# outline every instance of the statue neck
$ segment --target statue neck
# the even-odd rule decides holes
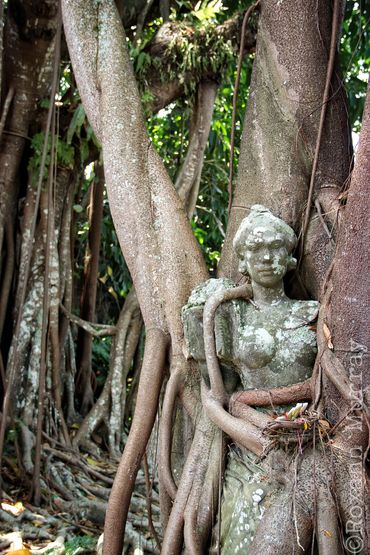
[[[284,291],[284,288],[282,282],[273,287],[265,287],[262,285],[252,281],[253,295],[253,299],[255,303],[259,306],[267,306],[279,303],[288,299]]]

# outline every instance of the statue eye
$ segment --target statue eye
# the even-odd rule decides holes
[[[272,242],[270,246],[271,248],[276,249],[281,248],[283,245],[282,241],[278,240],[277,240],[273,242]]]
[[[246,245],[246,251],[256,251],[258,248],[258,244],[256,243],[251,243]]]

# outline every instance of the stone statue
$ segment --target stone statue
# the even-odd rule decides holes
[[[278,393],[298,383],[295,401],[303,401],[311,398],[303,384],[309,384],[316,353],[316,339],[312,324],[317,315],[318,302],[288,299],[284,291],[283,278],[288,270],[294,268],[295,262],[292,253],[297,241],[294,231],[284,222],[263,206],[255,205],[239,227],[233,245],[239,260],[239,271],[249,277],[252,284],[238,287],[229,279],[211,279],[194,289],[183,311],[186,355],[196,360],[202,374],[202,398],[205,409],[210,417],[235,443],[229,450],[225,474],[221,515],[221,551],[223,555],[247,554],[255,532],[265,509],[273,500],[281,486],[278,480],[271,478],[272,459],[261,458],[268,443],[260,431],[275,419],[280,397]],[[253,408],[238,402],[239,392],[253,393],[265,390],[265,405],[270,405],[269,410]]]

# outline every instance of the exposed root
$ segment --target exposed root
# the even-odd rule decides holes
[[[132,288],[126,299],[117,324],[117,333],[113,343],[110,373],[111,375],[111,403],[109,421],[107,424],[109,431],[109,448],[111,456],[119,461],[123,440],[124,419],[126,400],[126,382],[129,371],[136,352],[142,330],[143,324],[138,301],[136,295],[135,290]]]
[[[205,552],[211,533],[218,496],[219,487],[220,457],[223,458],[220,448],[220,442],[222,438],[222,433],[202,412],[197,423],[195,435],[180,481],[178,491],[166,530],[163,544],[162,553],[168,553],[175,554],[180,552],[183,541],[185,542],[185,553],[200,554]],[[184,525],[184,533],[181,532]]]
[[[260,428],[249,422],[233,416],[224,410],[220,402],[214,398],[203,382],[202,385],[202,400],[204,408],[207,414],[214,423],[227,434],[237,443],[259,456],[263,454],[269,447],[269,440],[263,436],[262,431],[266,421],[265,420],[266,416],[251,409],[250,410],[256,413],[256,417],[261,425]]]
[[[260,407],[265,406],[283,405],[285,404],[303,401],[310,401],[312,398],[312,382],[310,378],[304,382],[291,385],[291,386],[275,388],[270,390],[264,390],[260,389],[256,390],[240,391],[231,395],[229,403],[229,411],[233,414],[233,409],[234,403],[242,403],[247,405]]]
[[[198,499],[196,499],[196,492],[199,494],[198,488],[193,488],[192,493],[189,499],[189,502],[184,515],[184,539],[186,548],[184,552],[193,555],[202,555],[201,539],[200,539],[197,528],[197,517],[196,506]]]
[[[9,110],[15,93],[15,90],[13,86],[10,86],[7,93],[4,103],[1,115],[0,124],[0,140],[1,140],[5,126],[6,121]]]
[[[206,469],[202,463],[206,458],[208,463],[207,455],[214,439],[214,434],[217,430],[213,423],[211,423],[203,412],[198,420],[193,440],[181,477],[176,496],[165,533],[162,546],[162,555],[176,555],[181,553],[183,542],[183,533],[184,517],[189,498],[191,494],[194,479],[203,479],[205,475]]]
[[[229,201],[228,204],[228,214],[230,218],[230,214],[232,203],[233,191],[232,187],[233,183],[234,151],[237,107],[237,101],[240,82],[242,60],[244,53],[244,47],[247,24],[252,13],[260,4],[260,0],[257,0],[254,4],[249,7],[244,15],[241,32],[241,37],[237,69],[237,74],[234,87],[232,121],[230,143],[230,162],[228,186]]]
[[[212,443],[207,446],[207,450],[203,455],[195,474],[192,488],[185,511],[184,518],[184,534],[185,548],[188,553],[200,555],[206,551],[208,541],[211,535],[212,525],[214,521],[215,508],[217,507],[217,503],[219,483],[219,475],[224,455],[223,450],[221,450],[222,432],[215,428]]]
[[[231,415],[246,421],[259,428],[263,429],[267,426],[272,422],[274,422],[274,419],[266,414],[255,410],[253,408],[238,401],[235,401],[233,404],[232,411],[230,411]]]
[[[174,185],[187,210],[188,217],[192,219],[199,191],[199,187],[204,159],[204,153],[207,143],[212,120],[214,104],[218,86],[215,81],[200,81],[198,88],[195,109],[192,117],[191,132],[188,150],[182,166]]]
[[[74,447],[81,447],[94,454],[98,454],[98,447],[90,438],[96,429],[104,422],[109,430],[108,438],[110,454],[114,459],[119,460],[121,447],[124,437],[123,427],[126,397],[126,378],[139,341],[142,325],[142,321],[136,296],[133,288],[127,297],[116,327],[114,328],[115,334],[112,350],[110,370],[104,385],[103,391],[82,423],[73,441]]]
[[[331,493],[319,486],[317,500],[316,523],[316,535],[319,553],[321,555],[330,555],[334,553],[337,555],[341,555],[344,553],[338,523],[337,507]]]
[[[307,199],[307,204],[304,216],[300,240],[301,252],[298,264],[300,266],[303,256],[304,246],[310,218],[312,201],[314,193],[315,178],[318,164],[321,141],[324,129],[324,124],[328,102],[330,101],[329,94],[330,86],[333,74],[334,64],[336,51],[336,47],[338,39],[338,24],[340,8],[339,0],[334,0],[333,6],[332,25],[330,48],[325,84],[321,108],[319,127],[316,141],[314,157],[312,165],[311,175]]]
[[[221,303],[234,299],[242,298],[247,300],[251,299],[253,294],[251,286],[247,284],[241,286],[219,292],[211,296],[205,303],[203,315],[204,340],[204,344],[207,367],[209,374],[212,395],[222,406],[226,404],[227,398],[216,352],[215,337],[214,331],[215,327],[214,325],[216,310]],[[224,410],[225,415],[228,413]]]
[[[112,482],[111,476],[115,473],[116,467],[106,460],[81,457],[76,453],[54,449],[45,446],[42,462],[42,476],[48,476],[47,483],[41,481],[42,496],[48,507],[48,512],[43,509],[36,509],[25,502],[17,516],[0,508],[0,530],[0,549],[7,547],[11,543],[7,533],[20,528],[23,542],[37,544],[37,550],[32,549],[32,553],[42,553],[43,546],[53,548],[51,542],[62,535],[66,540],[74,539],[79,532],[90,535],[96,536],[102,528],[106,512],[109,490],[106,486],[106,481]],[[139,470],[139,475],[136,481],[135,490],[130,507],[129,520],[124,546],[126,552],[130,546],[134,547],[140,545],[150,554],[158,551],[148,532],[147,507],[143,472]],[[151,490],[151,508],[153,529],[160,539],[159,518],[159,498],[155,483]],[[22,498],[19,492],[19,480],[15,480],[13,485],[6,484],[12,498],[18,501]],[[10,508],[17,508],[9,498]]]
[[[95,337],[103,337],[116,334],[116,326],[100,324],[95,323],[84,320],[77,316],[73,314],[64,306],[60,303],[60,308],[66,318],[75,324],[83,329],[91,335]]]
[[[146,503],[148,519],[148,523],[150,532],[156,544],[159,551],[161,551],[161,546],[159,538],[153,522],[152,505],[152,487],[153,485],[150,479],[149,472],[148,461],[145,453],[143,460],[144,471],[146,490]]]
[[[0,338],[2,337],[4,325],[12,283],[15,260],[15,248],[13,235],[14,233],[13,224],[10,218],[7,218],[5,225],[6,251],[6,258],[5,269],[4,267],[0,295]]]

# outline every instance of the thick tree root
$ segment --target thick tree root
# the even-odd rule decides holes
[[[291,385],[291,386],[275,388],[270,390],[257,390],[239,391],[231,395],[229,403],[229,410],[233,415],[233,407],[235,402],[257,407],[268,406],[281,405],[312,400],[312,380],[310,378],[304,382]]]
[[[135,413],[127,443],[115,478],[109,502],[104,529],[105,538],[103,548],[103,555],[121,555],[122,551],[124,533],[131,495],[134,488],[135,480],[153,426],[157,411],[159,396],[162,384],[163,375],[168,338],[160,329],[148,329],[147,334],[144,358],[139,387]]]
[[[190,550],[193,545],[202,545],[204,533],[197,538],[197,532],[194,533],[191,529],[192,523],[196,522],[196,517],[195,512],[199,512],[199,508],[195,509],[195,503],[200,500],[201,496],[199,486],[203,483],[208,470],[209,455],[216,434],[220,433],[214,424],[202,412],[197,423],[196,429],[191,448],[184,467],[176,496],[165,533],[162,548],[162,555],[176,555],[181,553],[183,541],[183,534],[184,518],[188,521],[186,525],[186,538],[189,545],[186,545]]]

